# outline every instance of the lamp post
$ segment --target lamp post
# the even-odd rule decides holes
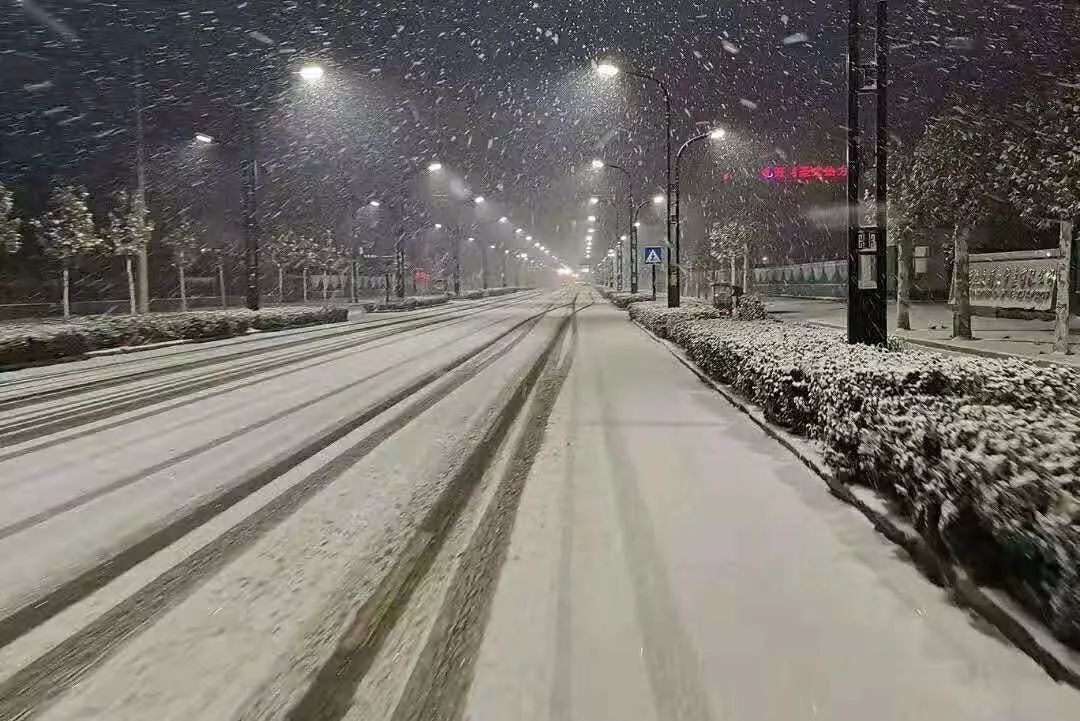
[[[481,255],[481,283],[483,291],[488,289],[488,280],[487,257],[488,244],[480,240],[478,245]],[[476,232],[483,228],[495,225],[505,225],[509,224],[509,220],[506,216],[502,216],[497,219],[483,222],[477,221],[471,225],[471,229]],[[490,249],[496,249],[495,245],[491,244]],[[484,202],[481,200],[476,202],[479,205]]]
[[[682,158],[687,149],[694,144],[707,138],[715,140],[722,139],[726,133],[722,128],[717,128],[710,131],[693,136],[683,143],[678,150],[675,163],[674,196],[674,207],[673,211],[675,230],[675,239],[673,249],[669,250],[669,256],[668,263],[670,268],[673,261],[677,267],[680,260],[679,254],[680,250],[681,229],[680,216],[680,187],[681,165]],[[669,295],[668,302],[668,307],[679,307],[680,298],[676,297],[674,303]],[[669,294],[673,291],[669,281]],[[669,208],[669,218],[672,214],[672,209]],[[675,288],[675,292],[679,293],[679,288]]]
[[[245,295],[246,307],[251,310],[258,310],[260,306],[259,271],[260,249],[260,230],[258,220],[258,187],[259,183],[258,140],[254,109],[249,106],[261,104],[263,93],[263,83],[255,83],[253,95],[242,121],[242,141],[241,173],[243,185],[242,196],[244,253],[245,261]],[[318,83],[323,77],[325,71],[320,65],[309,64],[301,67],[297,74],[305,83]],[[197,137],[200,142],[206,142],[209,136]]]
[[[628,216],[630,224],[629,237],[630,265],[630,293],[638,293],[638,287],[637,241],[633,228],[635,212],[635,203],[633,189],[632,175],[624,167],[599,159],[595,159],[592,166],[596,169],[609,168],[620,172],[626,179],[628,186],[629,212]],[[622,253],[620,249],[620,267],[622,263]]]
[[[673,197],[675,193],[672,175],[672,117],[670,92],[664,82],[650,75],[634,71],[625,71],[626,75],[655,83],[661,90],[665,103],[665,121],[666,125],[665,138],[667,206],[668,210],[667,232],[668,258],[668,307],[676,307],[680,305],[681,282],[677,258],[673,259],[672,247],[673,239],[673,226],[677,227],[677,218],[673,218]],[[608,61],[597,65],[597,72],[604,77],[614,77],[620,73],[619,67]]]
[[[439,172],[442,168],[441,162],[433,161],[425,168],[421,167],[408,170],[402,177],[400,191],[396,197],[384,202],[374,199],[369,202],[369,206],[376,209],[386,205],[396,223],[392,262],[393,268],[395,296],[400,299],[405,298],[406,286],[405,280],[406,264],[406,240],[407,234],[405,228],[408,199],[408,189],[416,175],[425,170],[429,173]],[[414,239],[422,228],[411,235]],[[386,293],[389,299],[389,283]]]

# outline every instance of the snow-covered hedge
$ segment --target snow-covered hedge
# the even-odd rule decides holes
[[[525,290],[525,288],[511,286],[490,288],[483,292],[483,295],[490,297],[506,295]]]
[[[47,361],[82,355],[90,351],[123,346],[135,346],[180,339],[201,340],[241,335],[250,329],[274,330],[347,320],[347,309],[311,307],[286,307],[252,311],[237,309],[134,316],[95,316],[64,323],[20,324],[0,329],[0,367]]]
[[[688,317],[689,308],[668,309],[656,304],[631,305],[630,316],[653,331],[674,341],[712,378],[727,385],[760,408],[772,422],[823,442],[827,459],[840,480],[873,486],[895,501],[933,545],[978,572],[983,581],[1001,584],[1041,615],[1059,638],[1080,647],[1080,371],[1062,366],[1041,366],[1018,360],[955,356],[910,349],[885,349],[848,344],[842,333],[822,328],[777,322]]]
[[[650,301],[651,295],[640,293],[618,292],[612,292],[607,297],[617,308],[624,309],[633,304]]]
[[[913,521],[917,529],[941,552],[974,570],[977,580],[1001,584],[1040,614],[1057,637],[1074,646],[1080,646],[1080,416],[1074,410],[980,404],[957,398],[909,397],[893,398],[876,405],[868,415],[858,448],[835,460],[851,477],[873,485],[893,500]]]
[[[650,302],[638,302],[629,306],[630,317],[663,338],[671,338],[673,329],[679,324],[689,321],[720,318],[722,314],[718,309],[705,305],[686,305],[676,308],[668,308],[666,303]]]
[[[378,302],[369,309],[377,311],[392,311],[409,310],[437,305],[449,302],[450,296],[445,294],[440,295],[410,296],[400,299],[393,299],[389,302]]]
[[[479,299],[487,297],[494,297],[506,295],[526,290],[528,288],[512,286],[506,286],[504,287],[497,287],[485,289],[477,289],[464,291],[456,297],[460,299],[470,300]]]
[[[737,320],[764,320],[769,318],[764,302],[760,297],[754,294],[748,294],[740,297],[733,311],[732,316]]]

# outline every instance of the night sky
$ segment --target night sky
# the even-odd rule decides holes
[[[264,212],[272,219],[298,214],[345,216],[366,199],[396,192],[403,171],[438,157],[452,173],[458,190],[484,194],[563,252],[574,253],[568,224],[584,198],[621,182],[586,169],[594,155],[633,169],[639,198],[662,186],[662,100],[654,88],[626,76],[606,81],[591,71],[593,61],[609,58],[656,76],[671,86],[678,118],[676,138],[718,123],[731,130],[729,147],[699,152],[694,163],[751,170],[772,161],[842,162],[845,118],[844,63],[847,1],[824,0],[719,2],[615,0],[513,2],[493,0],[346,2],[214,2],[6,0],[0,27],[0,180],[50,176],[110,186],[131,182],[135,72],[141,61],[152,181],[181,180],[192,167],[191,138],[199,130],[220,138],[226,157],[230,140],[241,137],[244,117],[258,117],[261,155],[272,181],[265,191]],[[1055,1],[997,4],[944,0],[893,2],[893,134],[900,143],[912,142],[929,116],[954,102],[979,102],[1003,114],[1030,88],[1077,80],[1076,7]],[[303,87],[294,73],[305,61],[324,64],[328,75],[318,87]],[[711,175],[698,169],[699,195],[709,196]]]

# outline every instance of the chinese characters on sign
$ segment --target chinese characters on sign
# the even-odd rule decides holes
[[[847,179],[847,167],[843,165],[836,166],[804,165],[795,164],[788,166],[773,165],[762,168],[759,172],[760,177],[767,182],[780,183],[803,182],[835,182]]]

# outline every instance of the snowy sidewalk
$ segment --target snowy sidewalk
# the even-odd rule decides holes
[[[977,316],[972,317],[973,340],[967,341],[951,338],[951,311],[946,305],[938,303],[913,303],[911,309],[911,331],[896,330],[896,305],[890,301],[888,312],[890,332],[914,342],[921,342],[948,350],[978,354],[997,355],[1004,354],[1080,367],[1080,317],[1073,316],[1071,320],[1071,345],[1073,356],[1053,353],[1054,335],[1054,321],[1014,319]],[[783,320],[808,321],[840,328],[846,328],[846,304],[838,301],[786,298],[766,298],[768,310]]]
[[[918,718],[972,721],[1080,718],[1080,693],[1054,683],[1027,657],[984,631],[916,571],[853,510],[833,499],[815,476],[611,306],[600,303],[582,313],[575,363],[550,420],[544,445],[527,482],[463,717],[478,721],[610,721],[751,720],[895,721]]]

